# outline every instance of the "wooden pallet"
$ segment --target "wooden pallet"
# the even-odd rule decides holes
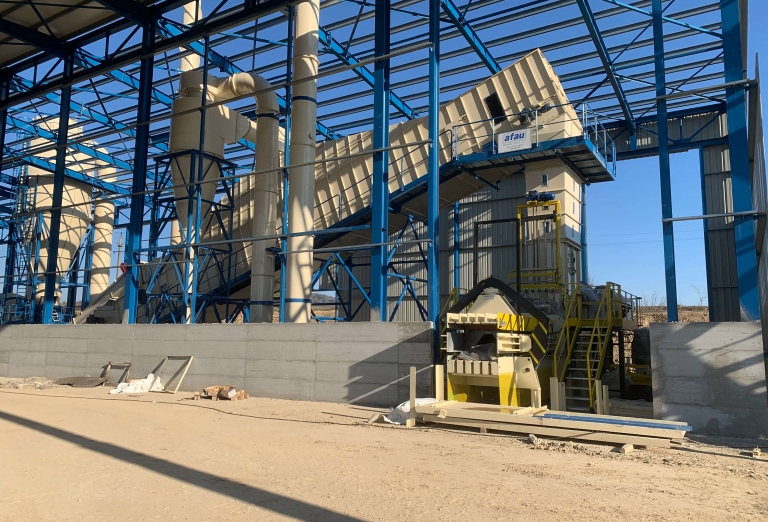
[[[605,442],[619,445],[630,444],[637,446],[668,448],[673,440],[682,439],[690,428],[686,423],[604,415],[557,411],[552,411],[545,407],[511,407],[441,400],[443,395],[438,388],[438,402],[422,406],[415,406],[415,396],[411,398],[412,420],[420,422],[476,428],[483,432],[488,430],[590,442]],[[442,367],[436,367],[436,374],[442,374]],[[415,394],[414,386],[411,386],[411,395]],[[414,379],[414,370],[410,375]]]

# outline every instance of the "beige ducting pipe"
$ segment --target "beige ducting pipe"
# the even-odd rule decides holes
[[[182,21],[184,25],[190,26],[198,20],[202,19],[202,0],[195,2],[191,2],[183,6]],[[200,67],[200,56],[193,52],[180,58],[179,69],[180,73],[194,70]],[[182,243],[182,234],[179,220],[178,219],[171,222],[170,242],[173,246]],[[179,48],[180,51],[185,52],[187,48]],[[197,6],[197,17],[195,13]]]
[[[274,245],[274,241],[251,242],[251,255],[250,322],[273,322],[274,254],[266,249]],[[255,170],[259,171],[279,168],[279,108],[277,96],[274,90],[255,95],[257,103],[257,126],[255,134],[256,154]],[[279,181],[279,172],[274,170],[263,174],[247,178],[249,185],[251,198],[252,236],[267,236],[275,234],[278,199]],[[262,90],[270,89],[271,85],[264,79],[256,74],[238,73],[229,78],[224,85],[234,96],[242,96]],[[250,131],[244,138],[252,142],[254,137]],[[224,92],[216,92],[216,98],[225,99]]]
[[[317,80],[301,81],[318,73],[318,56],[319,0],[310,0],[296,5],[295,32],[293,65],[295,82],[292,103],[292,124],[290,140],[290,164],[302,164],[314,161],[316,153],[316,116]],[[305,251],[313,249],[314,241],[313,236],[295,236],[287,240],[288,251],[303,251],[299,253],[286,255],[287,286],[286,293],[286,322],[308,323],[311,316],[311,281],[313,269],[313,254]],[[315,169],[313,165],[289,169],[289,202],[288,221],[290,233],[314,231]]]
[[[110,283],[110,274],[112,263],[112,248],[115,204],[110,201],[96,201],[94,206],[92,266],[90,280],[90,295],[94,298],[98,297],[106,290]]]

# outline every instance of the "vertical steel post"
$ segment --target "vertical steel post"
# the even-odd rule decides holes
[[[588,284],[588,263],[587,240],[587,218],[586,195],[586,183],[581,183],[581,217],[580,215],[581,222],[581,234],[580,238],[581,246],[581,269],[582,281],[584,284]]]
[[[726,99],[733,208],[734,212],[749,211],[753,209],[745,100],[745,86],[739,85],[726,89]],[[754,232],[754,221],[750,219],[735,220],[734,229],[740,305],[742,321],[760,320],[760,309],[758,291],[756,250]],[[725,83],[738,82],[745,78],[745,65],[743,61],[739,0],[720,0],[725,78]]]
[[[667,119],[666,80],[664,49],[664,37],[661,0],[653,0],[652,8],[655,64],[656,96],[662,98],[657,99],[657,110],[659,153],[662,218],[672,218],[672,204],[670,163]],[[673,222],[662,222],[663,233],[666,285],[667,316],[669,322],[678,322],[678,303],[677,296]]]
[[[291,109],[292,89],[290,83],[292,79],[292,66],[294,35],[294,6],[288,6],[286,48],[286,77],[285,98],[286,102],[285,115],[284,154],[284,165],[288,165],[290,156]],[[279,323],[285,323],[286,278],[286,262],[287,238],[282,238],[281,243],[280,269],[279,314]],[[283,168],[283,195],[282,218],[282,234],[288,233],[289,191],[289,168]]]
[[[388,208],[389,204],[388,167],[389,152],[383,151],[373,153],[373,164],[371,198],[372,219],[371,234],[371,244],[379,245],[372,248],[370,272],[371,282],[371,305],[370,320],[386,322],[388,318],[387,294],[388,246],[382,245],[388,241]],[[377,59],[374,65],[374,111],[373,150],[384,149],[389,146],[389,84],[390,68],[388,59]],[[389,54],[390,50],[390,0],[376,0],[375,9],[375,54],[376,58]]]
[[[433,345],[435,362],[439,362],[440,354],[439,316],[440,306],[439,281],[439,193],[440,175],[439,146],[439,110],[440,36],[440,15],[441,9],[440,0],[429,0],[429,39],[430,43],[428,67],[429,71],[429,99],[428,122],[428,135],[430,142],[428,146],[428,230],[430,242],[428,246],[427,288],[428,296],[428,304],[427,308],[429,320],[434,322],[436,328]]]
[[[453,247],[454,281],[453,283],[454,287],[457,291],[457,297],[460,297],[460,250],[459,246],[460,240],[460,231],[459,220],[460,206],[459,202],[454,202],[453,207]]]
[[[137,116],[137,123],[135,143],[134,166],[132,181],[132,195],[130,201],[130,220],[127,228],[124,259],[128,267],[125,280],[123,323],[134,324],[136,321],[140,271],[134,252],[141,247],[143,226],[144,204],[144,195],[138,194],[146,190],[147,164],[149,144],[149,123],[152,97],[152,88],[154,57],[150,52],[155,36],[155,24],[149,24],[143,28],[142,49],[142,58],[140,64]]]
[[[13,288],[13,276],[16,253],[15,251],[17,242],[14,238],[16,234],[15,229],[15,223],[11,222],[7,232],[8,242],[6,252],[6,259],[4,275],[2,295],[0,299],[0,323],[3,319],[4,309],[8,297],[11,293]],[[7,108],[4,104],[8,96],[10,79],[4,75],[0,77],[0,105],[3,105],[0,109],[0,165],[2,165],[4,154],[7,118]],[[0,166],[0,174],[2,171],[2,166]]]
[[[58,123],[56,156],[52,199],[51,206],[47,260],[46,270],[42,321],[45,325],[52,323],[56,285],[59,243],[59,238],[61,227],[61,208],[63,200],[64,180],[66,165],[71,93],[71,84],[62,89]],[[69,54],[64,61],[63,77],[71,77],[74,67],[74,56]]]

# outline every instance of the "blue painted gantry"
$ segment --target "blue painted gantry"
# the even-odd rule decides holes
[[[616,128],[623,126],[630,136],[649,118],[659,122],[659,148],[608,154],[590,140],[541,145],[528,155],[559,150],[588,181],[589,176],[614,176],[615,160],[650,154],[659,155],[663,217],[673,216],[668,154],[691,147],[668,138],[664,122],[677,111],[687,111],[690,116],[711,112],[713,100],[727,113],[731,155],[734,211],[748,211],[752,205],[744,98],[743,19],[738,0],[718,0],[672,13],[674,1],[624,2],[617,0],[577,0],[581,18],[568,18],[567,9],[554,2],[466,2],[459,6],[452,0],[432,0],[406,5],[380,0],[374,3],[350,1],[360,7],[356,16],[331,18],[317,34],[324,52],[355,77],[320,84],[321,92],[326,88],[316,133],[331,140],[341,136],[339,129],[372,128],[377,151],[387,147],[389,119],[429,116],[429,139],[436,140],[440,95],[475,84],[488,70],[493,74],[526,52],[513,44],[584,24],[586,36],[565,35],[540,45],[546,52],[574,47],[570,55],[552,61],[555,68],[594,59],[601,67],[580,69],[561,75],[571,98],[592,105]],[[207,63],[229,74],[246,69],[243,61],[285,45],[287,52],[284,66],[278,60],[258,65],[259,74],[273,74],[276,85],[290,80],[291,11],[289,0],[247,0],[207,7],[204,18],[188,27],[171,19],[186,0],[162,0],[150,6],[114,0],[98,0],[116,14],[99,28],[64,38],[1,18],[0,33],[30,48],[27,53],[3,66],[0,83],[0,241],[11,245],[19,215],[10,203],[19,191],[19,171],[25,163],[54,173],[54,202],[59,201],[65,178],[89,184],[102,193],[129,199],[127,228],[127,321],[134,321],[138,295],[138,268],[146,217],[153,209],[151,195],[139,195],[153,178],[151,149],[166,154],[167,129],[150,117],[156,108],[165,112],[175,96],[172,85],[178,76],[168,66],[178,48],[204,56]],[[439,185],[461,168],[477,170],[499,161],[519,161],[488,152],[438,166],[436,150],[430,146],[428,178],[389,195],[385,152],[376,152],[371,207],[339,223],[341,228],[370,219],[374,244],[388,241],[389,220],[399,201],[422,196],[427,198],[427,318],[434,320],[439,306]],[[753,222],[746,220],[735,226],[740,305],[747,317],[759,316]],[[390,268],[391,250],[383,246],[373,248],[371,299],[386,321],[387,280],[398,275]],[[37,105],[58,106],[58,118],[75,116],[89,126],[81,138],[68,137],[67,125],[52,133],[24,114],[38,114]],[[677,307],[673,224],[665,221],[663,227],[669,320],[675,320]],[[117,181],[103,181],[66,165],[67,149],[93,159],[91,165],[115,167],[118,171]],[[54,162],[9,143],[9,131],[47,139],[57,154]],[[701,81],[728,83],[724,99],[709,95],[677,96]],[[55,264],[47,269],[43,321],[51,322],[56,281]],[[290,82],[280,100],[286,136],[290,131]],[[621,59],[626,50],[652,47],[652,59]],[[397,54],[419,42],[427,57],[399,59]],[[253,42],[251,51],[231,56],[232,41]],[[13,286],[6,262],[2,302]],[[133,108],[119,107],[120,97],[139,97]],[[230,151],[252,154],[253,146],[244,141]],[[370,17],[375,20],[373,33],[357,34]],[[122,93],[99,93],[102,85],[126,88]],[[637,36],[612,47],[609,42],[635,31]],[[286,40],[275,35],[276,27],[287,22]],[[58,233],[52,225],[50,248],[55,252]],[[692,43],[666,50],[671,39]],[[89,135],[107,139],[97,147],[89,143]],[[317,240],[318,248],[335,236],[330,232]],[[340,103],[355,104],[366,95],[373,103],[361,102],[351,109]],[[528,24],[523,30],[508,29],[522,20]],[[653,33],[652,40],[640,40],[649,27]],[[671,74],[688,74],[684,80],[672,80]],[[130,139],[133,147],[114,147]],[[88,90],[72,87],[89,81]],[[106,40],[102,56],[95,50]],[[452,42],[442,53],[441,41]],[[602,81],[583,82],[604,74]],[[610,91],[598,93],[606,81]],[[472,56],[460,64],[454,58]],[[654,71],[638,71],[651,64]],[[343,102],[333,102],[336,91]],[[326,66],[320,76],[332,73]]]

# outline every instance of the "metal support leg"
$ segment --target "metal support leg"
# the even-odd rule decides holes
[[[580,218],[581,222],[581,235],[580,239],[581,245],[581,271],[582,281],[585,285],[589,283],[587,240],[587,218],[586,195],[586,184],[581,184],[581,214]]]
[[[619,330],[618,336],[619,350],[619,357],[620,391],[620,398],[625,399],[625,393],[626,384],[625,379],[626,375],[625,362],[625,340],[624,335],[625,335],[623,330]]]
[[[428,167],[428,230],[430,242],[428,249],[428,299],[427,307],[429,320],[434,322],[436,328],[434,336],[434,361],[439,363],[440,353],[440,339],[438,323],[439,307],[439,273],[438,269],[439,259],[439,156],[439,106],[440,36],[440,15],[441,9],[440,0],[429,0],[429,39],[430,43],[429,58],[429,91],[428,134],[430,141],[429,148]]]
[[[137,121],[135,145],[134,166],[132,182],[132,193],[130,205],[130,221],[127,228],[125,256],[125,261],[129,268],[125,278],[124,306],[122,323],[132,324],[136,322],[140,269],[134,256],[135,251],[141,247],[142,237],[144,206],[144,195],[136,194],[146,190],[147,165],[149,142],[149,124],[152,95],[152,84],[154,68],[154,55],[147,56],[149,47],[154,40],[155,30],[153,25],[148,25],[143,30],[143,57],[140,64]]]
[[[662,211],[662,218],[672,218],[672,201],[670,171],[669,146],[667,122],[667,103],[665,97],[657,100],[658,137],[659,145],[660,180]],[[663,227],[666,285],[667,316],[669,322],[678,322],[678,315],[673,222],[664,222]],[[659,97],[666,96],[666,77],[664,51],[664,39],[661,0],[653,0],[652,7],[655,61],[656,93]]]
[[[387,267],[388,249],[386,245],[388,234],[388,206],[389,200],[388,177],[388,152],[382,151],[373,154],[372,193],[371,207],[372,211],[371,244],[381,245],[373,247],[371,257],[371,321],[388,321],[387,279]],[[389,144],[389,59],[376,60],[374,67],[374,114],[373,149],[386,149]],[[390,0],[376,0],[375,15],[375,57],[390,54]]]
[[[59,241],[61,225],[61,208],[63,200],[64,180],[66,165],[71,93],[71,85],[62,89],[59,119],[58,123],[56,156],[53,191],[51,205],[53,209],[50,215],[50,222],[43,309],[42,322],[49,325],[52,321],[56,287]],[[72,75],[74,64],[74,57],[70,55],[64,61],[64,78]]]
[[[740,85],[726,89],[726,98],[733,207],[734,212],[752,211],[752,188],[750,171],[744,86]],[[760,320],[760,309],[758,292],[756,252],[753,219],[744,219],[735,221],[734,227],[741,319],[745,321]],[[746,75],[742,54],[741,26],[739,12],[739,0],[720,0],[723,40],[725,79],[726,83],[742,81]]]
[[[11,293],[13,288],[13,277],[15,260],[16,254],[15,250],[17,241],[14,238],[16,234],[14,223],[9,223],[7,234],[8,241],[6,253],[6,258],[2,294],[0,298],[0,324],[4,320],[3,316],[7,299]],[[2,162],[4,155],[5,140],[6,136],[7,108],[2,108],[0,111],[0,174],[2,171]],[[0,76],[0,105],[5,102],[8,96],[10,79],[6,76]]]

